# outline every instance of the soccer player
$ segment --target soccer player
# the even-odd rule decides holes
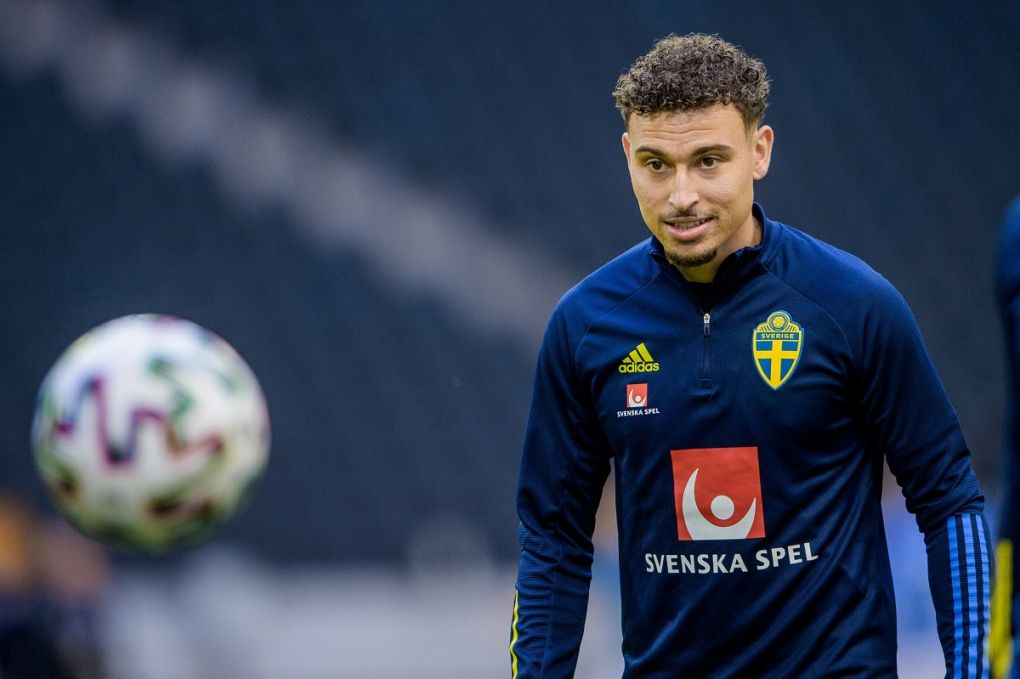
[[[753,199],[754,182],[768,171],[775,132],[762,123],[769,87],[763,63],[715,36],[689,35],[660,40],[618,80],[614,95],[626,126],[622,141],[638,206],[651,236],[587,277],[564,296],[553,313],[541,348],[519,475],[518,497],[520,561],[512,619],[510,658],[514,678],[549,679],[573,676],[585,618],[590,580],[594,516],[612,461],[615,468],[625,679],[760,677],[896,677],[895,605],[880,505],[883,460],[887,461],[926,540],[930,584],[948,677],[986,677],[985,628],[991,563],[983,502],[960,428],[908,306],[892,285],[857,258],[773,219]]]
[[[1014,645],[1018,627],[1016,597],[1020,590],[1017,585],[1014,551],[1020,537],[1020,521],[1017,505],[1020,500],[1020,395],[1020,196],[1008,209],[1000,240],[996,272],[996,299],[1004,321],[1007,357],[1009,369],[1008,378],[1009,400],[1007,408],[1006,447],[1003,461],[1004,501],[1001,513],[997,549],[998,570],[993,607],[991,646],[992,674],[997,679],[1017,676]]]

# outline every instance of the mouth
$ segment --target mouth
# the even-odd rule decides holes
[[[714,220],[714,217],[702,217],[698,218],[679,218],[663,220],[669,234],[677,240],[686,241],[694,241],[701,237],[708,229],[710,225]]]

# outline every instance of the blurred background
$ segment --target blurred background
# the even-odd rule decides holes
[[[0,592],[31,592],[0,607],[0,622],[32,619],[31,639],[51,639],[84,678],[316,677],[473,679],[508,676],[509,629],[517,551],[514,492],[534,362],[545,320],[559,296],[580,277],[647,235],[630,191],[611,92],[618,75],[665,33],[716,32],[765,61],[774,86],[766,121],[777,130],[772,169],[755,194],[772,218],[798,226],[863,258],[895,284],[911,304],[961,419],[989,500],[998,494],[1004,395],[1002,341],[991,285],[998,226],[1007,203],[1020,189],[1020,6],[1013,0],[926,2],[440,2],[205,0],[1,0],[0,15],[0,482]],[[248,509],[207,545],[164,558],[127,557],[96,548],[55,519],[33,468],[28,436],[36,391],[51,363],[74,338],[114,316],[152,311],[183,316],[215,330],[239,350],[262,381],[274,422],[270,469]],[[940,676],[942,664],[927,587],[923,544],[894,484],[888,483],[886,509],[900,612],[902,677]],[[600,519],[592,604],[578,678],[619,677],[621,667],[612,516]],[[63,568],[40,577],[23,555],[41,553]]]

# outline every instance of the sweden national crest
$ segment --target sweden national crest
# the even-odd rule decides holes
[[[765,321],[754,329],[752,345],[756,368],[761,376],[772,389],[777,390],[789,379],[798,365],[803,346],[804,333],[802,328],[792,319],[789,313],[780,310],[772,312]]]

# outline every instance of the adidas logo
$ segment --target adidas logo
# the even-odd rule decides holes
[[[622,374],[653,372],[659,371],[660,367],[659,363],[655,362],[644,343],[642,342],[624,358],[618,368],[618,372]]]

